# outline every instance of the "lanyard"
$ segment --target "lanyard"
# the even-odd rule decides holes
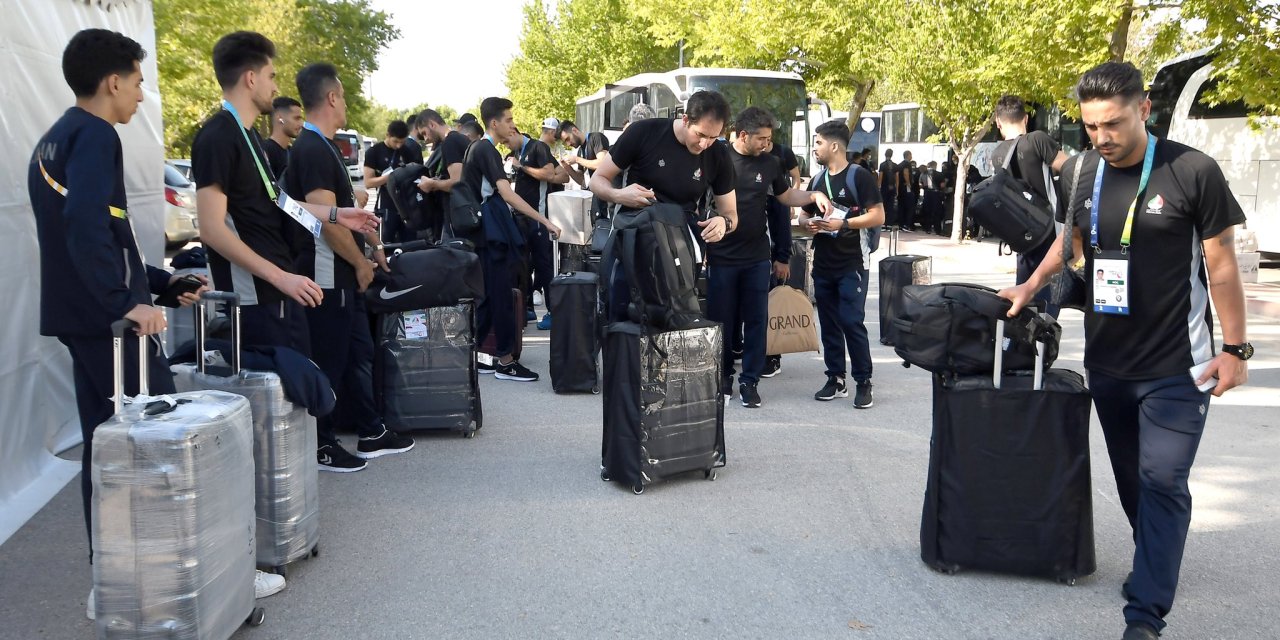
[[[518,158],[523,165],[525,158],[524,154],[527,147],[530,141],[530,137],[525,136],[518,155]]]
[[[330,149],[332,155],[338,163],[345,178],[347,170],[345,163],[339,155],[337,149],[330,143],[329,138],[312,123],[308,121],[303,124],[304,129],[308,130],[319,136],[326,147]],[[347,182],[354,203],[354,189],[349,180]]]
[[[1122,252],[1126,252],[1130,246],[1135,210],[1147,187],[1153,165],[1157,137],[1152,134],[1148,133],[1147,146],[1137,192],[1128,207],[1127,215],[1123,228],[1121,239]],[[1099,237],[1099,212],[1104,170],[1107,163],[1100,159],[1096,173],[1091,206],[1091,244],[1095,253],[1100,252]]]
[[[830,172],[824,169],[823,174],[826,190],[828,194],[829,198],[834,199],[834,195],[831,187],[829,178]]]
[[[277,192],[271,181],[268,177],[255,146],[251,141],[234,106],[228,100],[222,100],[222,108],[231,114],[249,149],[266,190],[273,201],[277,199]]]

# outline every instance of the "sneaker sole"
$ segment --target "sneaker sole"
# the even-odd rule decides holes
[[[486,369],[478,368],[477,371],[480,374],[495,374],[496,372],[495,370],[491,369]]]
[[[874,402],[872,402],[864,405],[854,404],[855,408],[860,409],[866,409],[871,408],[874,406]]]
[[[318,465],[318,470],[323,471],[337,473],[351,473],[360,471],[365,469],[368,465],[363,465],[359,467],[349,468],[339,467],[335,467],[324,465]]]
[[[521,377],[495,372],[494,374],[497,379],[522,382],[535,382],[540,378],[534,377]]]
[[[748,408],[758,408],[762,405],[760,403],[756,403],[752,404],[750,403],[745,402],[741,403],[743,407]]]
[[[367,460],[374,459],[385,456],[408,452],[413,449],[416,444],[416,442],[404,448],[386,449],[380,449],[376,451],[366,452],[357,451],[354,455],[362,459]]]
[[[762,373],[761,376],[763,378],[771,378],[777,375],[783,371],[779,368],[778,370],[770,373]]]
[[[829,397],[825,397],[815,396],[815,400],[822,401],[826,402],[834,400],[838,398],[848,398],[848,392],[846,391],[844,392],[838,392],[834,395]]]
[[[265,592],[260,594],[255,591],[255,599],[260,599],[272,596],[284,590],[287,585],[287,583],[274,588],[270,588]]]

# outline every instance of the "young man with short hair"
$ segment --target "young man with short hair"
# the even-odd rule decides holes
[[[1164,618],[1172,608],[1192,513],[1188,479],[1205,426],[1211,398],[1247,382],[1252,347],[1247,341],[1245,300],[1235,255],[1234,227],[1246,219],[1216,161],[1201,152],[1174,141],[1158,139],[1145,128],[1151,109],[1140,70],[1128,63],[1104,63],[1084,73],[1076,87],[1083,125],[1096,149],[1067,160],[1061,172],[1068,177],[1080,170],[1079,187],[1058,213],[1060,223],[1073,211],[1072,258],[1083,253],[1087,275],[1099,268],[1118,275],[1099,284],[1087,276],[1090,305],[1086,311],[1084,364],[1115,477],[1120,501],[1132,529],[1135,546],[1131,571],[1122,588],[1126,600],[1124,640],[1155,640],[1166,625]],[[1027,305],[1062,267],[1064,259],[1057,243],[1026,282],[999,293],[1012,301],[1011,316]],[[1224,345],[1216,352],[1210,298],[1218,314]]]
[[[334,412],[317,419],[319,469],[343,473],[365,469],[366,460],[410,450],[415,445],[411,438],[388,431],[374,402],[372,370],[374,351],[363,294],[373,279],[376,267],[386,270],[386,259],[376,233],[359,234],[331,225],[318,238],[297,230],[297,270],[315,281],[325,291],[321,304],[306,311],[313,359],[329,379],[338,402]],[[295,78],[298,92],[306,111],[305,128],[293,146],[291,167],[282,186],[295,199],[325,206],[355,206],[356,196],[334,136],[346,123],[345,91],[334,66],[327,63],[315,63],[301,69]],[[358,440],[355,456],[343,448],[337,437],[337,415],[352,421]],[[365,244],[371,245],[374,263],[364,256]]]
[[[288,163],[289,149],[302,130],[303,120],[301,104],[291,97],[280,96],[273,99],[271,118],[271,135],[263,144],[273,176],[278,180],[283,176]]]
[[[481,139],[485,134],[485,130],[474,118],[463,122],[458,125],[458,130],[466,137],[469,142],[475,142]]]
[[[1010,162],[1010,171],[1029,185],[1032,192],[1051,203],[1056,211],[1057,205],[1056,191],[1052,187],[1052,174],[1059,171],[1068,158],[1057,142],[1043,131],[1027,132],[1029,117],[1024,103],[1018,96],[1006,95],[1000,98],[995,107],[994,119],[1003,141],[996,146],[991,156],[994,164],[1002,163],[1012,150],[1016,150]],[[1055,246],[1052,237],[1039,246],[1017,256],[1016,284],[1023,284],[1036,269],[1050,250]],[[1056,318],[1061,308],[1051,303],[1048,290],[1043,290],[1038,299],[1046,306],[1046,311]],[[1050,169],[1048,185],[1044,169],[1047,165]]]
[[[125,318],[137,326],[126,334],[124,349],[125,368],[124,393],[138,392],[138,339],[149,343],[149,392],[159,395],[176,391],[165,355],[156,336],[166,329],[166,315],[152,300],[177,279],[167,271],[144,263],[128,213],[122,144],[114,126],[129,124],[143,98],[141,62],[147,55],[139,43],[119,33],[101,29],[85,29],[74,35],[62,53],[63,77],[75,96],[75,102],[40,139],[31,156],[27,190],[33,208],[39,245],[41,290],[40,335],[58,338],[70,355],[83,444],[81,482],[83,512],[92,563],[92,475],[93,439],[96,428],[113,416],[114,374],[111,324]],[[89,618],[95,617],[95,594],[91,590],[86,611]],[[198,300],[198,292],[181,297],[183,307]]]
[[[890,227],[897,224],[896,204],[897,198],[897,188],[899,177],[899,169],[897,164],[893,162],[893,149],[886,149],[884,154],[885,160],[880,164],[877,176],[881,202],[885,212],[885,226]]]
[[[884,224],[884,208],[874,178],[867,172],[848,163],[846,149],[851,134],[843,121],[831,121],[817,127],[814,148],[815,161],[824,168],[823,175],[810,182],[809,189],[823,191],[834,204],[844,209],[844,217],[828,216],[817,217],[818,209],[813,205],[807,206],[799,220],[801,226],[814,233],[812,275],[827,377],[826,385],[814,395],[816,400],[826,401],[847,397],[846,364],[852,364],[851,374],[856,384],[854,406],[862,410],[873,406],[871,377],[873,370],[868,333],[864,322],[866,301],[869,288],[870,230]],[[881,178],[893,181],[891,173]],[[850,170],[854,172],[850,181],[847,174]],[[856,192],[848,190],[851,182]]]
[[[375,205],[375,212],[383,221],[382,237],[384,242],[393,243],[409,242],[416,239],[416,232],[408,228],[395,207],[390,197],[383,198],[382,189],[387,183],[392,172],[410,163],[422,163],[422,157],[405,144],[409,136],[409,127],[404,121],[394,120],[388,124],[383,141],[375,144],[366,152],[363,169],[366,188],[378,188],[379,192]]]
[[[561,158],[560,163],[570,178],[578,184],[588,188],[592,177],[603,161],[610,154],[610,144],[608,139],[603,133],[595,132],[584,134],[572,121],[566,120],[560,123],[558,134],[562,143],[567,147],[572,147],[574,151]],[[607,217],[608,211],[599,197],[593,197],[592,210],[597,218]]]
[[[784,208],[815,205],[825,213],[830,213],[830,201],[822,192],[793,190],[778,158],[767,152],[776,124],[771,113],[757,107],[748,107],[738,114],[733,125],[735,135],[728,149],[736,177],[734,188],[738,227],[720,242],[708,245],[708,318],[723,324],[726,337],[742,331],[742,371],[739,380],[739,396],[743,407],[758,408],[763,404],[757,388],[765,366],[768,315],[768,294],[776,265],[771,262],[770,236],[780,235],[778,224],[786,225],[789,237],[790,217],[781,220],[770,215],[768,199],[774,197]],[[732,395],[734,355],[729,348],[722,353],[722,392],[727,399]]]
[[[549,147],[539,140],[533,139],[513,128],[513,133],[504,142],[514,155],[512,166],[515,173],[513,189],[522,199],[542,215],[547,215],[547,196],[553,183],[563,184],[568,181],[567,175],[559,169]],[[522,278],[528,285],[525,289],[527,319],[532,321],[536,318],[533,294],[540,291],[545,301],[546,289],[553,277],[553,256],[554,246],[544,226],[524,216],[516,220],[525,235],[525,258],[528,269],[532,271],[531,277]]]
[[[513,354],[516,338],[515,324],[510,320],[516,312],[512,307],[512,290],[518,281],[518,270],[521,265],[520,254],[523,238],[512,216],[513,210],[545,226],[554,240],[561,230],[514,192],[506,174],[502,157],[495,145],[495,141],[510,140],[515,128],[511,114],[512,103],[505,98],[489,97],[481,103],[481,116],[487,128],[486,135],[473,145],[463,163],[461,182],[455,188],[469,189],[476,202],[482,203],[482,230],[469,234],[458,234],[474,244],[484,266],[485,296],[478,306],[476,335],[483,338],[491,329],[495,333],[497,361],[491,370],[497,379],[527,382],[537,380],[539,376],[515,360]]]
[[[470,143],[466,136],[448,127],[439,113],[431,109],[426,109],[420,114],[417,122],[424,141],[432,145],[432,153],[424,163],[426,174],[417,184],[427,202],[428,239],[434,242],[443,238],[444,223],[448,206],[449,193],[461,179],[463,160]]]

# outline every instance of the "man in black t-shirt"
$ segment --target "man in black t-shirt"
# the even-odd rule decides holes
[[[848,163],[846,153],[850,132],[844,121],[836,120],[821,124],[815,131],[814,158],[824,169],[810,181],[809,190],[822,190],[837,207],[838,214],[815,216],[819,211],[814,205],[808,206],[799,221],[802,227],[814,233],[813,282],[826,370],[827,382],[814,398],[824,402],[848,396],[845,354],[847,350],[853,378],[856,384],[854,406],[861,409],[870,408],[873,404],[871,379],[873,370],[868,333],[864,322],[867,292],[869,287],[870,229],[884,224],[884,210],[874,178],[868,172]],[[892,180],[892,172],[884,179]]]
[[[919,200],[919,173],[911,151],[903,151],[903,160],[899,167],[898,192],[899,196],[898,211],[898,222],[901,229],[909,231],[913,229],[915,222],[917,204]]]
[[[559,180],[561,185],[568,180],[567,176],[560,170],[547,145],[521,133],[513,128],[513,134],[504,142],[513,153],[514,190],[522,199],[542,215],[547,213],[546,203],[551,184]],[[554,275],[553,244],[544,226],[536,223],[533,219],[521,216],[517,221],[525,235],[525,257],[527,269],[532,271],[532,277],[523,279],[527,284],[525,291],[525,300],[528,320],[535,320],[533,291],[541,292],[545,301],[546,289]]]
[[[1154,640],[1165,625],[1164,618],[1171,609],[1192,513],[1188,479],[1206,421],[1211,398],[1247,382],[1252,347],[1247,342],[1244,297],[1235,256],[1234,226],[1246,220],[1215,160],[1200,152],[1170,140],[1158,140],[1144,128],[1151,109],[1140,71],[1128,63],[1105,63],[1085,73],[1076,87],[1083,124],[1097,150],[1068,159],[1061,172],[1079,185],[1071,198],[1060,207],[1059,217],[1074,214],[1072,259],[1083,251],[1086,275],[1104,269],[1104,281],[1086,276],[1091,304],[1086,310],[1084,363],[1122,505],[1131,526],[1136,545],[1131,572],[1125,582],[1125,640]],[[1026,305],[1062,266],[1063,257],[1056,245],[1026,282],[1000,293],[1013,302],[1010,316]],[[1221,319],[1222,351],[1215,353],[1210,298]]]
[[[425,231],[426,238],[434,243],[443,237],[445,220],[450,192],[461,179],[463,161],[470,142],[465,135],[449,128],[439,113],[431,109],[426,109],[419,115],[418,124],[424,140],[432,145],[432,151],[424,164],[427,174],[417,183],[426,207],[428,227]]]
[[[610,144],[608,139],[603,133],[597,132],[585,134],[571,121],[566,120],[560,123],[559,134],[562,143],[567,147],[572,147],[574,151],[561,158],[560,163],[567,173],[577,184],[588,187],[592,176],[599,168],[601,164],[610,155]],[[607,209],[600,197],[595,197],[591,206],[596,217],[608,217]]]
[[[1006,95],[998,100],[995,110],[995,122],[1004,141],[995,146],[992,156],[993,163],[999,165],[1015,149],[1009,168],[1013,175],[1025,181],[1033,192],[1057,207],[1056,189],[1053,188],[1052,175],[1061,169],[1067,158],[1056,141],[1043,131],[1027,133],[1028,117],[1023,101],[1018,96]],[[1041,245],[1017,256],[1016,284],[1023,284],[1037,268],[1053,245],[1053,238]],[[1056,318],[1060,307],[1052,304],[1047,290],[1041,292],[1040,299],[1047,307],[1047,312]],[[1045,168],[1049,170],[1047,184]]]
[[[929,233],[941,233],[941,220],[943,213],[943,194],[944,180],[942,174],[937,168],[937,161],[931,161],[920,171],[920,180],[923,196],[921,215],[922,230]]]
[[[389,124],[383,141],[373,145],[366,153],[363,168],[366,188],[379,188],[379,193],[375,205],[375,212],[383,221],[382,237],[385,242],[403,243],[416,239],[416,232],[408,228],[396,209],[390,197],[382,197],[382,190],[393,171],[410,163],[423,163],[420,153],[416,154],[405,145],[410,132],[405,121],[393,120]]]
[[[323,300],[323,290],[311,279],[296,273],[290,240],[294,227],[303,224],[309,233],[327,222],[364,232],[376,229],[376,217],[356,207],[326,207],[314,204],[286,202],[295,213],[288,213],[278,205],[279,188],[270,177],[259,135],[253,125],[257,117],[271,110],[276,87],[274,79],[274,45],[264,36],[251,32],[235,32],[220,39],[213,51],[213,68],[223,91],[224,109],[207,120],[195,137],[192,150],[192,170],[197,188],[197,205],[202,241],[208,249],[210,269],[217,290],[236,292],[240,296],[243,345],[291,348],[304,354],[310,353],[310,340],[303,307],[314,307]]]
[[[504,169],[503,160],[493,141],[511,139],[515,128],[511,114],[512,103],[505,98],[489,97],[481,103],[481,117],[487,128],[486,135],[471,146],[463,164],[461,181],[455,188],[469,189],[476,202],[482,203],[482,230],[471,234],[455,234],[474,242],[483,265],[485,284],[485,296],[477,309],[476,335],[480,340],[492,330],[496,339],[497,362],[490,368],[481,368],[486,372],[493,372],[498,380],[536,381],[538,376],[513,358],[516,337],[515,324],[509,320],[518,311],[512,308],[512,290],[518,282],[524,238],[513,218],[513,210],[545,226],[554,240],[561,230],[514,192]]]
[[[302,129],[303,120],[301,104],[291,97],[279,96],[274,99],[271,117],[271,135],[263,144],[273,176],[278,180],[283,176],[288,163],[288,151],[294,141],[299,135]]]
[[[879,167],[878,179],[880,194],[885,213],[885,227],[891,227],[898,224],[898,219],[896,206],[897,202],[897,188],[899,177],[899,166],[893,162],[893,149],[885,149],[885,159]]]
[[[387,269],[385,256],[376,233],[359,234],[331,225],[317,238],[299,228],[295,230],[298,272],[311,278],[325,291],[322,303],[306,312],[314,361],[331,381],[338,405],[333,413],[317,418],[318,446],[317,457],[320,470],[345,473],[364,469],[366,459],[407,451],[415,445],[411,438],[388,431],[374,402],[372,372],[374,349],[362,294],[373,279],[375,268]],[[327,206],[355,206],[355,193],[333,136],[346,124],[345,92],[333,65],[317,62],[302,69],[296,79],[298,94],[307,110],[305,128],[292,148],[292,162],[282,187],[297,200]],[[355,457],[342,447],[337,438],[337,415],[352,422],[358,438]],[[366,242],[372,246],[373,263],[364,254]]]
[[[778,269],[777,263],[771,264],[770,237],[782,234],[777,224],[786,225],[789,238],[789,216],[780,220],[768,213],[768,201],[773,198],[785,208],[815,204],[825,213],[830,211],[830,202],[822,192],[793,190],[778,157],[766,152],[776,124],[771,114],[757,107],[748,107],[738,114],[734,124],[735,138],[727,147],[734,168],[737,228],[720,242],[708,245],[708,319],[723,323],[726,337],[742,331],[742,369],[739,392],[742,405],[749,408],[761,407],[758,383],[764,370],[770,283]],[[724,349],[722,356],[722,394],[731,396],[734,372],[733,350]]]

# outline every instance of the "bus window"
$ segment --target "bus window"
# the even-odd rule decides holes
[[[1203,83],[1197,91],[1194,100],[1189,109],[1188,119],[1197,119],[1246,118],[1250,112],[1242,100],[1238,100],[1211,105],[1206,97],[1216,89],[1218,84],[1216,79],[1210,78]]]
[[[629,117],[630,110],[641,101],[641,95],[637,91],[615,94],[609,101],[608,106],[605,110],[604,129],[621,130]]]
[[[679,103],[675,95],[665,84],[654,84],[650,85],[651,104],[660,118],[674,118],[677,114]]]
[[[575,124],[585,133],[602,131],[604,127],[604,100],[600,99],[578,104],[576,111],[576,120]]]

